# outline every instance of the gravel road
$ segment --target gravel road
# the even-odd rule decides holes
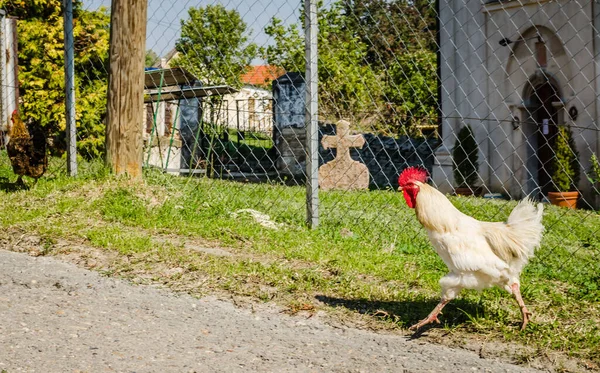
[[[121,280],[106,277],[50,257],[32,257],[25,254],[0,250],[0,372],[177,372],[535,372],[535,370],[482,358],[473,352],[410,340],[403,336],[329,326],[318,315],[311,318],[283,315],[274,305],[267,305],[252,309],[236,307],[233,303],[211,297],[198,299],[149,286],[136,286]]]

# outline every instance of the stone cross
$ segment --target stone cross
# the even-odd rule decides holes
[[[327,135],[323,137],[322,144],[325,149],[332,148],[337,148],[337,154],[335,159],[323,165],[319,169],[319,182],[320,188],[324,190],[335,189],[348,190],[367,189],[369,184],[369,173],[367,167],[362,163],[352,160],[349,151],[351,147],[356,147],[361,148],[365,142],[363,135],[349,135],[349,122],[341,120],[336,125],[336,135],[332,136]]]

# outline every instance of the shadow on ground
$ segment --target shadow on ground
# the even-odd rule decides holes
[[[364,299],[348,299],[317,295],[315,298],[319,301],[332,307],[337,308],[342,307],[359,313],[376,317],[382,317],[390,320],[400,325],[404,328],[408,328],[426,317],[438,303],[439,299],[404,301],[375,301]],[[457,326],[469,321],[471,315],[482,315],[484,310],[481,304],[461,299],[455,299],[446,306],[439,317],[441,325],[449,327]],[[425,331],[433,327],[438,327],[438,324],[424,326],[412,336],[417,337]]]
[[[29,188],[28,186],[23,183],[19,182],[9,182],[9,179],[5,177],[0,177],[0,190],[7,192],[14,192],[22,190],[28,190]]]

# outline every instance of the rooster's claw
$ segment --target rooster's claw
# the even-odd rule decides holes
[[[532,313],[525,308],[523,310],[522,308],[522,313],[523,319],[522,324],[520,330],[523,331],[524,331],[532,315]]]
[[[429,317],[420,321],[420,322],[410,327],[409,330],[414,331],[415,331],[428,324],[435,322],[438,324],[440,324],[440,322],[436,315],[432,317]]]

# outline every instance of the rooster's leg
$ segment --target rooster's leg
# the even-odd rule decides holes
[[[15,183],[17,185],[25,186],[25,184],[23,180],[22,175],[19,175]]]
[[[423,326],[433,322],[435,322],[439,324],[440,322],[437,317],[441,311],[444,307],[450,300],[444,299],[442,298],[440,302],[438,304],[426,318],[422,320],[418,323],[410,327],[409,330],[413,330],[411,331],[417,330]]]
[[[521,330],[524,330],[532,314],[527,308],[525,305],[521,295],[519,285],[518,283],[514,283],[511,287],[513,295],[517,301],[519,306],[521,310],[523,321],[522,320]]]

